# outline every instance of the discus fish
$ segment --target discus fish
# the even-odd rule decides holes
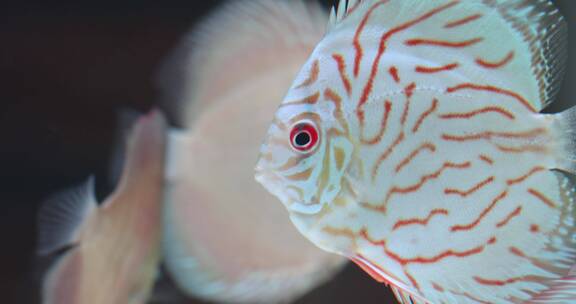
[[[329,30],[302,68],[275,115],[256,167],[256,179],[282,201],[299,231],[321,248],[348,257],[379,281],[389,284],[401,303],[576,303],[576,254],[574,194],[576,112],[574,108],[560,114],[540,114],[541,110],[555,99],[561,84],[566,52],[566,25],[558,10],[547,0],[431,0],[366,0],[362,1],[340,1],[337,14],[333,9]]]
[[[48,272],[42,286],[42,303],[67,304],[144,303],[147,299],[156,276],[160,253],[160,228],[161,194],[164,163],[164,145],[165,123],[161,114],[154,112],[139,121],[133,131],[126,149],[127,156],[122,176],[116,190],[99,207],[94,196],[94,181],[92,177],[81,186],[66,190],[46,201],[39,213],[39,253],[43,255],[50,254],[69,248]]]
[[[314,47],[321,39],[328,21],[328,14],[317,4],[298,1],[245,0],[231,1],[218,9],[201,24],[185,37],[166,67],[162,76],[164,94],[172,104],[167,108],[174,111],[175,121],[183,128],[171,130],[168,145],[165,197],[163,253],[168,272],[180,289],[188,295],[222,303],[285,303],[301,296],[334,276],[346,261],[343,257],[322,251],[301,236],[287,218],[283,207],[253,179],[253,167],[257,157],[259,146],[280,98]]]

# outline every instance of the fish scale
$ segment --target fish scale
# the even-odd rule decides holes
[[[333,16],[330,30],[311,55],[274,119],[274,123],[288,129],[307,118],[317,127],[321,140],[309,154],[278,154],[277,145],[289,152],[290,145],[284,132],[270,131],[261,153],[271,160],[281,160],[290,156],[287,168],[292,173],[313,170],[318,174],[296,183],[284,171],[270,169],[265,158],[257,164],[257,179],[286,205],[297,228],[320,248],[349,257],[379,281],[389,283],[402,303],[522,303],[529,301],[551,300],[574,288],[567,274],[576,261],[572,203],[573,182],[555,168],[573,172],[573,165],[563,161],[569,141],[561,115],[544,115],[537,112],[553,100],[561,79],[564,48],[562,19],[548,1],[384,1],[351,2],[343,11],[344,1]],[[328,161],[338,148],[345,152],[339,167]],[[287,195],[282,187],[299,189],[300,196]],[[334,105],[331,111],[322,110],[329,103]],[[560,280],[566,280],[566,287],[557,287]]]

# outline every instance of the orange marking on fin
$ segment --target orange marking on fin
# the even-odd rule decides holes
[[[428,74],[438,73],[440,72],[453,70],[459,67],[459,63],[451,63],[453,64],[448,64],[444,66],[436,67],[432,67],[416,66],[415,71],[419,73]]]
[[[350,95],[351,91],[351,84],[349,79],[346,73],[346,64],[343,56],[339,54],[333,54],[333,59],[337,62],[339,73],[345,89],[348,95]]]
[[[393,230],[395,230],[405,226],[416,225],[420,225],[424,226],[428,224],[428,223],[434,216],[439,215],[446,215],[446,217],[449,213],[448,210],[444,209],[433,209],[426,218],[416,218],[401,220],[400,220],[394,224]]]
[[[479,37],[473,39],[462,41],[455,42],[451,41],[432,40],[426,39],[412,39],[405,41],[405,44],[409,46],[417,46],[421,45],[428,46],[434,46],[452,48],[462,48],[474,45],[485,40]]]
[[[461,19],[450,22],[444,25],[444,28],[453,28],[464,25],[476,20],[480,19],[483,16],[480,14],[476,14]]]
[[[472,229],[477,226],[488,213],[495,207],[498,202],[506,197],[508,193],[509,192],[505,191],[500,194],[500,195],[496,197],[488,207],[484,209],[478,217],[472,222],[468,224],[462,225],[455,225],[451,227],[451,231],[453,232],[462,231],[468,231]]]
[[[540,231],[540,227],[538,225],[534,224],[533,223],[530,227],[530,231],[533,233],[538,233]]]
[[[309,86],[313,84],[317,81],[319,73],[319,61],[315,60],[311,68],[309,77],[302,83],[295,88],[297,89]]]
[[[436,291],[443,292],[445,291],[445,289],[441,287],[441,286],[436,283],[432,282],[432,286]]]
[[[537,112],[535,108],[523,97],[519,94],[515,92],[492,86],[488,85],[480,85],[469,83],[464,83],[447,89],[447,93],[453,93],[462,90],[473,90],[490,92],[511,97],[515,99],[521,103],[525,107],[532,112]]]
[[[486,131],[484,132],[461,136],[459,135],[443,134],[442,139],[449,141],[454,141],[459,142],[481,140],[489,140],[495,137],[516,139],[521,138],[531,138],[547,133],[545,129],[541,128],[537,128],[532,130],[517,132],[500,132]]]
[[[479,159],[490,165],[493,165],[494,163],[493,159],[483,154],[482,153],[479,157]]]
[[[469,189],[464,191],[456,189],[448,188],[445,189],[444,192],[447,195],[454,194],[458,195],[462,197],[466,197],[482,188],[483,187],[493,182],[495,178],[493,177],[495,176],[491,176]]]
[[[433,113],[437,109],[438,101],[437,99],[434,99],[431,106],[428,110],[421,114],[421,115],[414,126],[412,130],[413,133],[417,133],[420,127],[426,118]]]
[[[384,135],[386,130],[387,124],[391,110],[392,103],[388,100],[387,99],[384,106],[385,107],[382,121],[381,122],[381,127],[379,132],[376,136],[371,139],[361,139],[362,144],[373,145],[379,143]]]
[[[448,250],[441,253],[435,256],[429,257],[401,258],[402,257],[394,253],[387,250],[386,253],[388,256],[395,260],[402,265],[415,264],[432,264],[449,257],[454,257],[461,258],[470,256],[478,254],[485,250],[485,246],[495,243],[495,238],[491,238],[485,245],[481,245],[468,250],[462,251]]]
[[[361,206],[368,209],[376,211],[385,213],[387,204],[391,198],[394,194],[405,194],[417,191],[427,182],[431,180],[436,179],[447,169],[467,169],[471,167],[471,162],[457,163],[445,162],[441,168],[434,172],[430,174],[421,177],[420,181],[416,184],[404,187],[400,187],[396,186],[392,187],[388,192],[383,204],[378,206],[371,205],[366,203],[361,203]]]
[[[401,125],[404,125],[407,119],[409,112],[411,100],[411,98],[416,88],[416,83],[412,83],[406,87],[405,90],[405,94],[407,98],[401,118]]]
[[[511,253],[517,256],[521,257],[526,258],[527,256],[524,252],[519,249],[515,247],[510,247],[509,250]]]
[[[391,146],[389,146],[386,150],[379,158],[372,172],[372,177],[373,181],[376,178],[379,168],[384,161],[393,153],[395,148],[403,141],[405,137],[404,132],[400,132],[396,139],[394,141]]]
[[[512,278],[505,280],[495,280],[485,279],[480,277],[474,276],[476,277],[473,277],[475,281],[479,283],[479,284],[493,286],[503,286],[509,284],[515,283],[527,279],[524,277],[520,277]]]
[[[510,220],[517,216],[519,216],[522,210],[522,206],[518,206],[514,211],[509,214],[506,218],[496,224],[496,228],[500,228],[506,225],[510,222]]]
[[[404,91],[406,96],[409,98],[411,98],[413,94],[415,89],[416,89],[416,83],[412,83],[406,87]]]
[[[461,258],[470,256],[481,253],[487,246],[496,243],[496,239],[497,238],[493,237],[488,240],[486,244],[480,245],[471,249],[462,251],[456,251],[451,249],[440,253],[434,256],[428,257],[421,257],[421,256],[410,258],[405,258],[391,251],[387,248],[385,240],[376,240],[370,237],[367,230],[365,228],[360,231],[359,235],[371,244],[375,246],[381,247],[386,255],[394,260],[403,266],[410,264],[432,264],[449,257],[454,257]]]
[[[353,40],[353,45],[355,49],[356,55],[355,53],[354,70],[354,76],[357,77],[359,73],[360,63],[362,59],[363,55],[363,49],[360,43],[360,36],[362,33],[373,11],[381,5],[387,4],[390,0],[385,0],[381,1],[376,2],[378,3],[373,4],[364,16],[358,27]]]
[[[515,116],[511,113],[499,107],[485,107],[480,109],[469,112],[461,113],[452,113],[442,114],[438,116],[442,119],[469,119],[478,115],[483,114],[489,113],[491,112],[498,113],[511,120],[515,119]]]
[[[424,150],[428,150],[432,152],[436,152],[436,146],[430,143],[427,142],[421,145],[409,155],[398,164],[395,169],[396,173],[398,173],[415,158],[418,154]]]
[[[491,69],[495,69],[500,68],[504,66],[512,61],[515,55],[514,51],[512,51],[508,53],[506,57],[498,61],[494,62],[489,62],[479,58],[476,59],[476,63],[481,66],[485,68]]]
[[[389,68],[389,73],[392,77],[395,82],[398,83],[401,81],[397,67],[393,66]]]
[[[454,6],[460,3],[460,0],[455,0],[431,10],[419,17],[393,28],[384,34],[381,38],[377,55],[373,62],[370,74],[369,79],[365,86],[361,97],[357,106],[361,125],[363,122],[363,116],[361,108],[363,104],[367,102],[368,98],[372,91],[374,80],[378,72],[379,63],[382,56],[386,50],[388,40],[394,35],[430,18],[437,14]]]
[[[496,145],[496,148],[502,152],[509,153],[529,153],[527,152],[534,153],[545,153],[548,151],[545,146],[531,145],[525,145],[518,147],[512,147],[500,145]]]
[[[520,183],[524,181],[530,177],[532,175],[538,172],[544,171],[545,169],[546,168],[539,166],[535,166],[537,167],[532,168],[529,172],[517,178],[507,180],[507,184],[510,186],[515,184]]]
[[[415,287],[419,292],[421,289],[418,283],[413,276],[409,274],[405,269],[404,272],[404,273],[411,283],[413,287]]]

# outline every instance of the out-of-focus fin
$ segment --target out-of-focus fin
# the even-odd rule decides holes
[[[123,188],[133,185],[136,187],[142,176],[149,174],[156,176],[156,172],[163,172],[165,158],[164,157],[166,130],[167,123],[162,113],[158,110],[152,110],[147,114],[140,117],[134,125],[125,143],[125,159],[117,188],[114,192],[121,192]],[[148,182],[161,184],[163,176],[158,176],[159,180],[154,179]],[[102,207],[104,207],[115,200],[107,200]]]
[[[78,241],[78,234],[82,225],[90,214],[97,208],[97,202],[94,193],[94,177],[89,177],[87,181],[78,186],[73,187],[55,194],[48,198],[41,206],[38,217],[38,253],[41,255],[47,255],[72,244]]]
[[[559,144],[559,148],[556,153],[556,156],[558,169],[574,174],[576,174],[576,106],[560,113],[552,114],[555,120],[554,119],[553,129]]]
[[[82,267],[82,262],[81,255],[75,250],[73,249],[68,252],[55,263],[49,271],[45,278],[43,285],[41,294],[42,298],[42,304],[76,304],[80,303],[79,295],[81,280],[80,275]]]
[[[112,189],[119,183],[124,165],[125,161],[127,144],[126,144],[132,129],[138,120],[143,114],[135,110],[127,108],[118,109],[116,116],[116,128],[112,153],[108,178],[108,184]]]
[[[184,175],[186,174],[185,169],[190,167],[188,163],[190,158],[192,137],[185,130],[172,128],[168,132],[166,154],[166,160],[164,178],[168,182],[180,179]]]
[[[171,108],[166,110],[176,118],[176,125],[183,127],[190,127],[190,123],[195,119],[202,108],[213,103],[239,85],[245,83],[251,79],[282,67],[287,63],[295,59],[300,66],[324,34],[328,18],[323,8],[316,2],[277,0],[245,0],[243,1],[230,1],[216,11],[184,38],[180,45],[167,60],[160,73],[159,83],[165,99],[172,99],[168,102]]]

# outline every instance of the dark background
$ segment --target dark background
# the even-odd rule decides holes
[[[38,275],[42,268],[34,257],[37,205],[44,197],[57,189],[65,188],[92,173],[96,173],[98,196],[103,197],[111,189],[105,182],[116,128],[116,114],[119,107],[127,107],[143,111],[151,107],[158,98],[154,77],[161,60],[175,45],[181,36],[202,17],[222,1],[171,1],[137,0],[114,1],[106,0],[81,2],[56,0],[48,1],[37,0],[0,5],[0,270],[0,303],[37,303]],[[302,299],[299,303],[390,303],[389,292],[354,266],[350,266],[335,280]],[[557,5],[567,18],[570,28],[570,42],[576,41],[576,2],[568,0],[556,0]],[[575,102],[573,85],[565,85],[559,103],[553,106],[550,111],[565,108]],[[576,70],[570,61],[566,83],[574,84]],[[200,303],[192,300],[177,303]],[[325,5],[334,1],[324,0]],[[171,286],[166,281],[162,286]]]

